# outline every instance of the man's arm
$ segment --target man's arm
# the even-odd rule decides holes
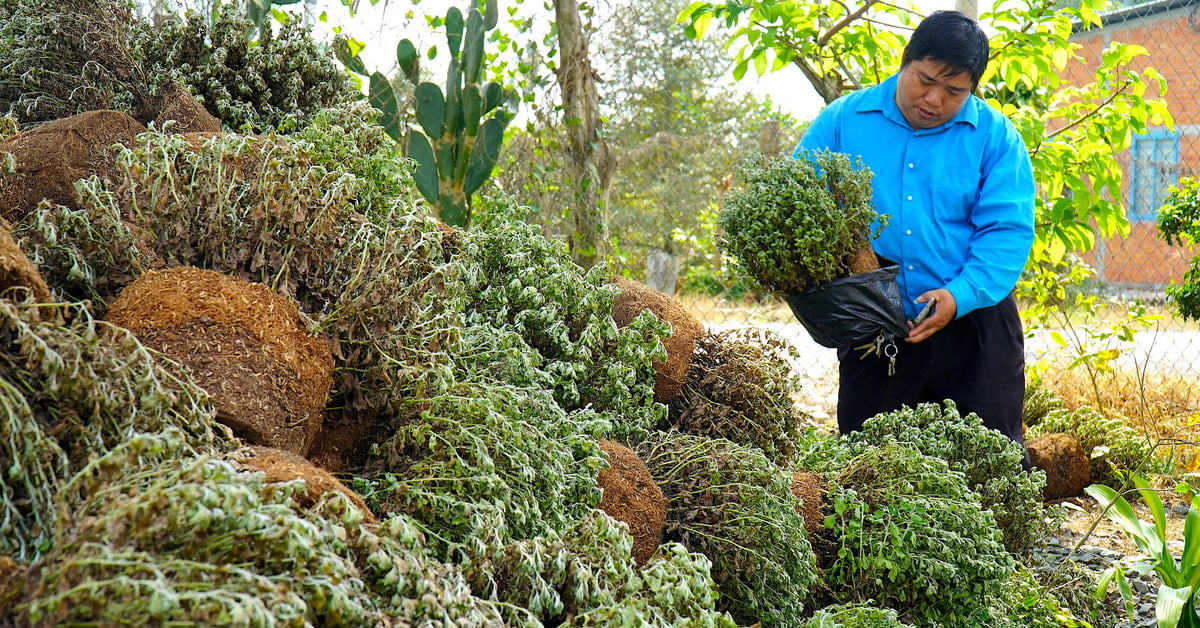
[[[1011,125],[1005,125],[1008,131],[1001,146],[987,157],[977,204],[969,216],[976,230],[969,243],[968,255],[961,274],[944,286],[953,296],[957,305],[957,317],[977,309],[997,304],[1013,290],[1026,264],[1034,239],[1034,203],[1035,187],[1029,155],[1020,137]]]

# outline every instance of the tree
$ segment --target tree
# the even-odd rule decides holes
[[[589,268],[604,257],[607,231],[604,214],[613,166],[612,156],[601,130],[602,125],[596,77],[589,57],[587,40],[577,0],[555,0],[554,5],[560,55],[557,73],[563,104],[563,122],[568,128],[568,164],[575,200],[571,210],[575,226],[570,245],[573,259],[584,268]]]
[[[605,140],[615,164],[605,210],[611,249],[606,259],[616,272],[640,278],[648,254],[663,249],[680,260],[683,280],[718,288],[720,265],[715,245],[716,215],[735,164],[751,152],[763,150],[772,154],[793,148],[800,125],[764,98],[735,89],[728,82],[729,61],[717,41],[690,39],[672,16],[651,0],[613,0],[594,6],[589,35],[594,43],[594,65],[602,80],[600,105]],[[549,103],[534,102],[522,130],[514,134],[506,146],[505,163],[497,169],[498,185],[534,211],[527,219],[543,223],[547,235],[567,239],[573,231],[573,188],[566,175],[567,136],[557,99]]]

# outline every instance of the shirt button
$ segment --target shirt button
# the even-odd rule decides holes
[[[910,169],[914,168],[914,164],[912,163],[908,163],[907,165],[909,169]]]
[[[906,235],[910,235],[912,234],[912,230],[910,229],[905,231]]]
[[[908,265],[907,268],[909,270],[913,270],[914,268],[914,266],[912,265]]]
[[[913,198],[910,194],[908,197],[907,195],[907,200],[911,201]]]

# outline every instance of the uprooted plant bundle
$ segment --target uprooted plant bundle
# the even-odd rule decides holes
[[[63,304],[0,303],[0,466],[15,480],[1,483],[0,556],[19,568],[20,591],[0,601],[0,611],[25,623],[113,622],[135,616],[151,623],[342,625],[418,625],[433,618],[459,625],[801,625],[825,603],[842,605],[812,618],[866,616],[923,625],[984,607],[991,618],[1016,614],[1004,595],[1013,564],[990,508],[1016,507],[971,472],[1008,474],[1009,455],[946,416],[929,414],[920,435],[881,426],[855,443],[802,430],[789,398],[795,391],[787,348],[768,334],[727,334],[695,358],[702,385],[671,411],[654,401],[655,361],[663,360],[666,325],[646,311],[619,327],[611,317],[618,289],[604,268],[581,272],[565,249],[521,222],[456,232],[425,215],[396,147],[360,103],[316,113],[311,124],[293,134],[184,136],[147,132],[117,155],[117,178],[78,181],[79,206],[45,204],[13,225],[19,242]],[[362,503],[335,491],[301,500],[298,482],[273,482],[238,461],[239,440],[216,421],[214,402],[184,366],[146,348],[135,335],[99,320],[126,287],[149,271],[189,265],[260,284],[296,307],[309,333],[333,342],[334,382],[319,441],[334,440],[353,429],[337,470]],[[640,457],[669,502],[664,542],[648,557],[636,558],[627,524],[598,509],[604,438],[624,443]],[[820,533],[809,534],[790,486],[799,461],[822,477],[835,501],[808,505]],[[921,541],[889,537],[888,518],[919,511]],[[953,452],[908,442],[935,433],[944,422]],[[895,460],[865,458],[885,439],[905,442]],[[892,580],[914,568],[901,594],[873,583]],[[937,456],[982,458],[964,468]],[[816,452],[852,467],[814,464]]]
[[[779,335],[763,329],[736,329],[706,334],[698,340],[694,356],[679,397],[669,403],[669,417],[659,424],[660,429],[673,429],[688,434],[724,438],[736,443],[762,450],[775,464],[788,465],[808,423],[795,406],[794,399],[801,386],[795,375],[792,365],[799,357],[794,347]]]
[[[871,172],[860,162],[852,162],[848,154],[806,151],[797,158],[756,156],[746,159],[738,168],[742,183],[727,196],[718,221],[724,233],[721,247],[730,255],[740,272],[769,291],[780,294],[799,292],[834,279],[879,268],[870,244],[887,219],[876,214],[872,201]],[[872,231],[872,221],[879,222]]]

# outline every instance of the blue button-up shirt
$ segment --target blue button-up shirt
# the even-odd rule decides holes
[[[900,264],[898,280],[908,318],[916,316],[915,298],[929,290],[945,287],[955,298],[959,318],[975,309],[995,305],[1012,291],[1027,260],[1034,238],[1034,184],[1028,151],[1010,120],[973,94],[954,118],[937,128],[913,130],[895,103],[897,75],[879,85],[845,95],[823,109],[804,135],[796,152],[826,150],[860,157],[873,173],[873,200],[877,213],[890,216],[885,229],[873,245],[877,253]]]

